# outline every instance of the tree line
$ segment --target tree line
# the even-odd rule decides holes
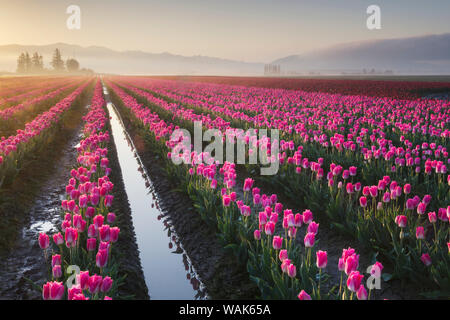
[[[76,59],[70,58],[65,61],[62,58],[60,50],[56,48],[53,54],[52,59],[50,63],[52,69],[46,69],[44,66],[43,56],[36,52],[31,56],[28,52],[24,52],[20,54],[17,60],[17,73],[25,74],[26,73],[42,73],[51,71],[59,73],[68,72],[72,73],[79,72],[87,73],[92,73],[93,71],[89,69],[80,69],[80,64]]]

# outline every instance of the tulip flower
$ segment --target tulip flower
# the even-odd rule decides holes
[[[347,286],[349,290],[353,292],[357,292],[361,285],[361,282],[364,277],[364,276],[359,273],[359,271],[354,271],[350,273],[347,280]]]
[[[279,258],[282,263],[285,259],[288,259],[288,253],[286,249],[282,249],[284,250],[280,250],[279,254]]]
[[[420,258],[424,265],[427,266],[431,265],[432,263],[431,257],[430,257],[428,253],[423,253],[425,254],[422,254],[421,258]]]
[[[64,239],[61,233],[60,232],[58,233],[53,235],[53,237],[54,243],[58,246],[63,244],[64,243]]]
[[[403,215],[397,215],[395,219],[395,223],[401,228],[405,228],[407,223],[407,217]]]
[[[61,300],[64,294],[64,285],[60,282],[55,282],[51,281],[53,282],[47,282],[47,283],[43,285],[42,295],[44,300]]]
[[[88,288],[90,293],[93,294],[95,294],[99,292],[101,284],[102,284],[102,277],[98,275],[94,274],[95,275],[90,276],[88,284]]]
[[[365,196],[361,196],[359,200],[360,204],[360,206],[364,208],[365,207],[367,206],[367,198]]]
[[[306,248],[310,248],[314,246],[315,238],[315,234],[313,233],[307,233],[305,236],[304,240],[304,244]]]
[[[364,286],[365,285],[360,285],[359,288],[356,293],[358,301],[359,300],[367,300],[368,296],[367,292]]]
[[[61,256],[60,254],[56,254],[52,256],[52,265],[51,263],[52,267],[53,267],[57,265],[61,265],[62,261],[61,263]]]
[[[116,227],[112,227],[111,229],[110,227],[110,242],[114,243],[118,241],[118,237],[120,232],[120,228]]]
[[[291,263],[287,268],[287,273],[289,277],[294,278],[296,277],[296,267],[295,265]]]
[[[380,262],[376,262],[374,263],[376,264],[372,265],[370,273],[374,278],[380,278],[382,270],[384,267]]]
[[[313,221],[308,225],[307,231],[308,233],[312,233],[317,234],[318,232],[319,224],[318,224]]]
[[[111,289],[113,281],[109,276],[105,276],[107,277],[103,278],[100,288],[100,291],[104,293],[108,292]]]
[[[260,229],[259,231],[258,229],[254,231],[254,239],[256,240],[260,240],[261,238],[261,234]]]
[[[265,233],[268,235],[272,235],[274,232],[275,227],[275,223],[274,223],[271,221],[270,221],[266,224],[265,225]]]
[[[301,300],[312,300],[310,296],[311,295],[308,295],[303,289],[298,295],[298,299]]]
[[[276,251],[277,250],[281,249],[283,240],[283,238],[278,236],[274,236],[273,239],[273,247]]]
[[[102,268],[103,268],[106,266],[108,258],[108,251],[106,250],[99,250],[96,256],[96,263],[97,267]]]
[[[44,233],[40,233],[39,236],[39,244],[40,248],[44,250],[48,248],[49,246],[49,236]]]
[[[328,252],[319,250],[316,254],[316,264],[319,269],[322,269],[326,267],[327,263],[327,253]]]
[[[416,238],[419,239],[425,239],[424,228],[422,226],[418,226],[416,229]]]

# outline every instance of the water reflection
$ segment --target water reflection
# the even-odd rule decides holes
[[[180,240],[173,227],[169,218],[160,207],[160,200],[136,150],[114,106],[110,102],[106,105],[110,115],[111,129],[116,146],[119,162],[122,172],[123,179],[131,210],[142,267],[151,299],[207,299],[206,289],[199,279],[184,249]],[[103,89],[108,102],[107,89]]]

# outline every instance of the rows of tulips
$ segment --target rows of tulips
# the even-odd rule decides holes
[[[108,118],[105,108],[101,81],[97,80],[89,111],[83,118],[85,122],[83,133],[84,137],[81,141],[77,150],[78,154],[76,166],[70,171],[70,178],[66,187],[66,199],[61,202],[63,220],[61,224],[61,231],[51,236],[43,233],[39,234],[39,245],[43,249],[45,258],[49,266],[50,280],[42,286],[42,295],[44,300],[59,300],[65,297],[69,300],[110,300],[113,295],[117,293],[117,288],[122,279],[116,279],[117,273],[117,262],[113,257],[113,246],[118,240],[120,230],[116,225],[116,214],[110,211],[114,196],[112,194],[113,185],[108,177],[112,171],[109,165],[107,146],[110,138],[107,128]],[[77,266],[80,272],[76,274],[71,284],[70,279],[72,273],[71,266]]]
[[[174,76],[164,76],[160,79],[180,80],[183,81],[211,83],[223,85],[230,85],[278,89],[299,90],[311,92],[316,92],[335,93],[347,95],[365,95],[377,97],[388,97],[400,99],[417,99],[428,93],[446,92],[450,87],[448,82],[399,81],[384,80],[320,79],[303,79],[283,78],[277,77],[273,78],[267,77],[226,77],[222,76],[218,77],[209,76],[205,77],[199,76],[184,77]]]
[[[14,78],[2,79],[0,91],[0,110],[13,104],[17,104],[17,103],[27,99],[39,93],[43,88],[47,88],[63,83],[68,80],[59,78],[47,77],[18,77]]]
[[[362,186],[360,182],[355,182],[356,166],[351,166],[347,171],[340,166],[332,163],[324,181],[323,157],[316,162],[310,161],[306,158],[302,158],[302,148],[294,152],[293,143],[281,142],[282,150],[293,152],[293,156],[286,157],[286,151],[279,155],[282,167],[280,175],[269,178],[271,184],[278,179],[281,188],[295,199],[301,198],[302,207],[314,207],[322,214],[326,215],[337,228],[354,236],[368,247],[387,256],[395,267],[395,276],[411,279],[421,285],[434,282],[440,290],[433,295],[447,294],[449,289],[448,246],[448,215],[450,210],[448,206],[448,176],[443,177],[446,171],[443,162],[427,160],[427,167],[438,173],[437,181],[428,179],[427,184],[435,183],[436,200],[429,207],[438,212],[438,221],[432,217],[436,215],[431,209],[427,215],[432,218],[426,219],[421,218],[432,198],[428,193],[422,199],[418,196],[406,198],[411,191],[411,184],[406,183],[403,189],[395,180],[391,182],[391,176],[386,175],[374,186]],[[158,105],[157,97],[149,97],[144,92],[137,90],[130,90],[146,97],[153,104]],[[436,236],[425,239],[425,233],[429,235],[434,228]],[[372,204],[368,208],[365,204],[370,193]],[[158,104],[167,111],[170,111],[169,104]],[[407,232],[404,223],[405,219],[409,220]],[[416,216],[410,212],[420,207]],[[189,114],[179,110],[177,116]],[[421,150],[427,150],[429,145],[422,145]],[[411,176],[417,178],[419,172]],[[358,207],[358,198],[362,208]],[[323,203],[328,204],[324,209]],[[177,107],[172,105],[172,110]],[[433,260],[434,264],[429,263]]]
[[[20,162],[26,155],[34,150],[38,146],[42,146],[48,138],[48,135],[52,133],[50,129],[55,127],[69,108],[76,103],[77,100],[91,81],[86,81],[78,86],[75,90],[53,106],[48,110],[39,114],[31,121],[25,124],[25,128],[17,130],[17,133],[8,137],[1,137],[0,146],[0,186],[6,181],[11,180],[17,173],[20,167]]]
[[[218,231],[218,235],[226,248],[233,250],[242,263],[246,264],[250,275],[260,289],[262,298],[291,299],[297,297],[301,299],[367,299],[370,295],[363,283],[364,275],[359,272],[359,257],[353,248],[344,249],[338,267],[341,274],[341,282],[333,287],[327,283],[329,278],[325,271],[327,264],[327,251],[317,250],[317,236],[319,224],[313,221],[313,213],[309,210],[295,214],[278,202],[275,194],[269,196],[261,193],[260,189],[253,187],[254,180],[246,178],[242,192],[237,189],[237,177],[234,164],[225,163],[222,167],[215,164],[205,165],[201,163],[209,156],[205,154],[189,154],[192,165],[174,166],[169,159],[176,155],[168,152],[183,136],[168,140],[174,128],[173,123],[168,124],[155,113],[145,107],[115,84],[108,82],[116,101],[144,128],[153,146],[152,150],[168,155],[168,170],[174,172],[183,183],[183,187],[194,201],[196,207],[204,220]],[[377,261],[371,269],[373,280],[381,277],[382,264]],[[305,234],[302,244],[298,241],[303,226]],[[283,219],[277,218],[283,213]]]
[[[27,108],[46,100],[50,99],[57,96],[66,90],[75,85],[74,80],[70,81],[65,81],[70,83],[61,85],[61,83],[53,85],[54,86],[48,87],[46,86],[37,90],[32,92],[31,98],[20,103],[16,105],[0,110],[0,120],[6,121],[16,114],[27,109]]]
[[[449,130],[435,130],[434,125],[429,125],[432,129],[428,142],[412,143],[419,138],[423,142],[423,136],[427,136],[427,130],[412,135],[409,140],[407,135],[397,135],[394,127],[392,133],[394,140],[387,139],[385,131],[381,130],[383,123],[375,123],[376,127],[370,135],[369,129],[362,127],[364,117],[344,118],[338,122],[345,123],[356,123],[355,128],[350,128],[346,138],[342,133],[330,133],[330,138],[321,131],[310,129],[288,133],[282,138],[290,145],[302,145],[304,156],[312,158],[323,158],[327,165],[336,162],[346,166],[354,165],[366,168],[363,182],[371,183],[384,174],[396,175],[395,179],[402,179],[417,175],[421,183],[425,178],[428,186],[429,181],[439,183],[442,177],[447,171],[447,165],[449,161],[447,147]],[[259,127],[263,126],[280,128],[282,131],[285,126],[276,121],[267,122],[269,110],[264,110],[252,119],[242,118],[236,122],[236,112],[223,113],[222,110],[233,110],[233,106],[219,107],[214,103],[223,103],[225,93],[218,94],[212,105],[203,103],[204,95],[196,94],[197,99],[189,99],[185,96],[175,95],[158,87],[168,85],[157,83],[150,87],[153,93],[159,94],[176,103],[169,104],[171,110],[182,110],[184,105],[187,112],[197,112],[197,119],[206,122],[210,118],[221,125],[215,127],[221,129],[233,126],[245,129],[252,125]],[[448,104],[421,102],[419,108],[417,103],[407,107],[412,110],[420,109],[427,113],[434,107],[438,110],[444,110],[435,119],[450,119]],[[153,102],[160,97],[150,97],[149,93],[139,89],[126,86],[127,88]],[[236,101],[236,97],[240,97],[235,87],[233,91],[227,91],[230,95],[229,99]],[[275,100],[279,103],[279,97],[273,96],[272,100],[264,101],[263,105],[267,105],[270,101]],[[426,118],[427,114],[419,112],[415,118]],[[323,107],[312,104],[316,107],[305,108],[320,111]],[[238,106],[252,105],[251,101],[246,100]],[[337,116],[335,111],[332,116],[325,114],[321,115],[332,119]],[[445,121],[440,123],[436,120],[433,124],[441,126],[445,126]],[[428,179],[436,173],[441,176],[436,179]],[[205,89],[210,100],[214,95],[209,91]],[[186,91],[192,96],[195,88]],[[295,117],[296,125],[300,123],[299,119]],[[275,109],[277,113],[288,114]],[[395,146],[393,140],[398,142],[399,146]],[[285,161],[284,155],[279,161]],[[278,105],[281,110],[286,107]],[[264,119],[258,122],[253,119]],[[325,96],[321,100],[330,98]],[[377,108],[373,113],[377,115]],[[338,132],[345,128],[342,126]],[[442,144],[434,142],[439,140]],[[397,115],[397,110],[393,108]]]

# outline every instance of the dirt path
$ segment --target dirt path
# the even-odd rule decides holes
[[[37,241],[39,232],[54,233],[61,222],[61,218],[59,214],[59,210],[62,197],[65,193],[65,187],[68,173],[76,161],[76,152],[75,147],[81,139],[81,121],[79,121],[77,128],[71,134],[66,145],[62,150],[56,153],[62,156],[51,164],[50,174],[44,178],[39,194],[35,200],[13,249],[0,263],[0,299],[40,299],[40,294],[27,279],[29,279],[41,286],[49,276],[47,272],[42,250],[40,248]],[[52,147],[52,152],[56,151]]]

